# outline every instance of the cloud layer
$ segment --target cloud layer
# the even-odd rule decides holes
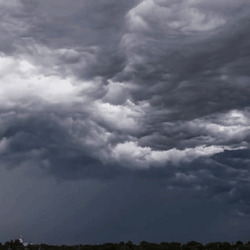
[[[61,181],[86,181],[91,179],[100,182],[107,180],[118,184],[116,179],[134,176],[139,183],[143,180],[149,180],[165,187],[171,195],[184,189],[190,196],[190,202],[204,196],[214,202],[229,206],[237,218],[249,216],[250,206],[247,191],[249,187],[249,155],[250,127],[249,38],[248,31],[250,6],[247,0],[208,1],[198,0],[144,0],[140,1],[90,0],[75,1],[57,0],[52,1],[16,0],[9,3],[0,0],[1,16],[0,65],[0,165],[13,171],[27,168],[44,176],[52,176]]]

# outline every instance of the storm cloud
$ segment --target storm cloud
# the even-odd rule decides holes
[[[190,0],[76,0],[72,1],[62,0],[14,0],[10,2],[0,0],[1,25],[0,52],[0,153],[3,213],[8,213],[1,225],[8,225],[3,241],[19,230],[37,241],[62,242],[97,242],[127,240],[149,240],[153,241],[174,240],[221,240],[247,239],[250,204],[248,196],[249,185],[250,141],[250,72],[250,36],[248,30],[250,22],[250,7],[247,0],[222,0],[218,1]],[[192,233],[184,227],[179,231],[179,225],[192,223],[196,224]],[[13,178],[13,192],[6,194],[7,182]],[[10,208],[12,199],[21,204],[21,210]],[[35,204],[34,215],[28,212],[37,198],[41,197],[40,203]],[[52,212],[69,203],[73,205],[66,207],[58,214]],[[31,198],[21,199],[19,188]],[[64,223],[71,220],[68,228],[58,230]],[[206,229],[204,234],[199,233],[202,226]],[[20,224],[19,216],[26,218]],[[53,208],[46,205],[51,203],[55,204]],[[41,222],[40,228],[32,229]],[[221,232],[216,235],[215,228]],[[235,228],[241,233],[235,234]],[[79,221],[85,225],[77,225]]]

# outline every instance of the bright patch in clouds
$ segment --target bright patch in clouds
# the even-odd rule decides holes
[[[122,130],[127,131],[131,131],[131,132],[140,130],[141,125],[140,122],[144,115],[144,112],[142,108],[143,107],[137,106],[133,103],[131,101],[127,100],[124,105],[113,105],[109,103],[107,103],[97,102],[96,105],[97,119],[102,120],[109,126],[110,126],[114,129]]]
[[[10,104],[15,106],[21,99],[34,98],[51,103],[66,103],[72,100],[73,96],[74,98],[80,89],[72,84],[73,78],[61,78],[56,75],[43,75],[36,66],[27,61],[23,59],[16,59],[9,57],[1,56],[0,61],[1,70],[0,71],[0,98],[2,105],[6,105]]]
[[[137,142],[126,142],[116,145],[112,150],[112,155],[115,160],[119,161],[124,162],[124,166],[128,167],[132,167],[147,168],[154,166],[160,166],[167,167],[168,164],[173,164],[177,166],[182,163],[190,162],[197,158],[202,157],[208,157],[218,153],[222,153],[225,149],[229,149],[228,147],[218,146],[198,146],[194,148],[188,148],[183,150],[179,150],[175,148],[169,150],[163,151],[159,151],[153,150],[149,147],[144,147],[138,146]]]

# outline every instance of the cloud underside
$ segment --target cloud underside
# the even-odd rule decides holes
[[[168,188],[189,188],[198,193],[206,192],[209,196],[227,194],[228,203],[239,200],[247,202],[245,191],[249,185],[249,146],[250,130],[249,35],[248,28],[250,20],[248,1],[203,1],[199,0],[177,1],[152,0],[136,1],[92,1],[88,0],[68,5],[66,1],[53,1],[53,6],[47,1],[40,3],[36,1],[15,0],[10,3],[0,0],[0,7],[6,14],[1,17],[0,31],[3,35],[0,39],[0,147],[1,165],[10,169],[28,166],[41,169],[47,173],[62,179],[80,179],[85,178],[108,179],[133,173],[139,177],[162,179]]]

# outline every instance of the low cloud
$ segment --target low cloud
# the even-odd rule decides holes
[[[81,182],[92,180],[101,183],[104,179],[114,187],[119,187],[118,180],[122,179],[122,191],[128,178],[137,188],[149,179],[152,190],[160,186],[172,195],[186,191],[192,201],[206,197],[210,200],[230,207],[229,218],[235,212],[236,216],[247,217],[250,205],[247,196],[249,173],[250,111],[249,106],[249,16],[250,9],[247,1],[212,1],[192,0],[184,1],[147,0],[139,1],[91,0],[75,1],[69,4],[66,0],[54,1],[16,0],[9,3],[0,0],[2,14],[0,28],[2,35],[0,39],[0,165],[12,171],[34,171],[45,178],[53,177],[62,182],[72,181]]]

